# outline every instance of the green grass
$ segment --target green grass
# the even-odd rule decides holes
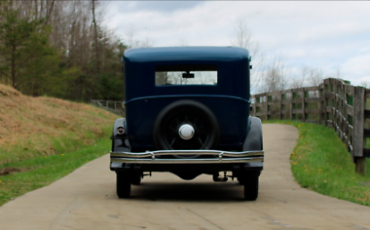
[[[102,133],[98,135],[91,133],[87,132],[83,133],[75,133],[71,131],[66,131],[61,137],[48,136],[36,134],[31,138],[20,140],[17,144],[10,147],[6,146],[4,147],[0,146],[0,170],[4,167],[8,167],[3,163],[12,162],[16,162],[34,158],[34,157],[47,156],[71,151],[86,147],[96,142],[101,138],[109,137],[111,135],[112,127],[110,123],[104,127],[101,124],[99,128],[102,130]],[[42,145],[46,142],[49,145]]]
[[[45,186],[65,176],[84,164],[101,156],[109,152],[110,150],[111,142],[109,139],[109,134],[107,134],[105,138],[98,141],[93,145],[73,151],[53,155],[36,157],[22,161],[8,163],[0,166],[3,167],[10,167],[20,169],[21,171],[16,173],[12,173],[4,176],[0,176],[0,206],[12,199],[28,192]]]
[[[332,128],[313,124],[290,121],[268,121],[268,123],[276,123],[289,124],[298,128],[299,132],[299,138],[290,158],[291,164],[291,169],[296,181],[303,187],[325,195],[349,201],[363,205],[370,206],[370,160],[367,158],[367,172],[365,177],[355,173],[355,166],[350,155],[345,145],[340,139]]]

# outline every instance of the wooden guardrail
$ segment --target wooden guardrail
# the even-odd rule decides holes
[[[118,115],[123,115],[124,109],[123,102],[121,101],[102,100],[91,100],[90,102],[91,104],[109,111]]]
[[[334,128],[340,138],[346,145],[356,166],[356,172],[364,175],[366,172],[366,158],[370,156],[370,149],[366,149],[366,138],[370,136],[370,129],[366,129],[366,119],[370,117],[370,110],[366,110],[366,99],[370,97],[370,91],[362,87],[356,87],[349,84],[345,81],[338,79],[329,78],[325,79],[323,83],[316,87],[305,87],[281,91],[258,94],[251,96],[253,110],[251,114],[260,118],[263,120],[278,119],[284,120],[285,119],[321,124]]]

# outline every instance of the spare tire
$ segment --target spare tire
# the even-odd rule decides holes
[[[209,108],[203,104],[199,102],[191,100],[180,100],[172,103],[165,107],[158,115],[155,121],[153,132],[154,142],[157,149],[164,150],[178,150],[215,149],[218,144],[220,134],[220,130],[217,118]]]

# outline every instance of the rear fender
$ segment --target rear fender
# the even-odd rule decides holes
[[[262,128],[262,124],[260,119],[256,117],[250,117],[249,131],[243,145],[243,151],[263,150],[263,141]]]
[[[247,136],[243,144],[243,151],[256,151],[263,150],[263,142],[262,127],[262,123],[260,119],[259,118],[250,116],[249,119],[249,128]],[[240,182],[244,181],[243,177],[248,174],[245,174],[245,170],[248,171],[258,171],[258,175],[260,175],[261,171],[262,169],[263,171],[263,162],[252,162],[248,163],[245,163],[244,166],[241,171],[237,171],[233,172],[235,176],[237,176]]]

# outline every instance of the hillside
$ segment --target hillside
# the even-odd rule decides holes
[[[23,160],[37,156],[46,156],[65,151],[71,151],[81,147],[94,144],[99,138],[109,138],[110,130],[117,116],[101,109],[82,103],[76,103],[48,97],[29,97],[24,95],[10,87],[0,84],[0,166],[5,163]]]

